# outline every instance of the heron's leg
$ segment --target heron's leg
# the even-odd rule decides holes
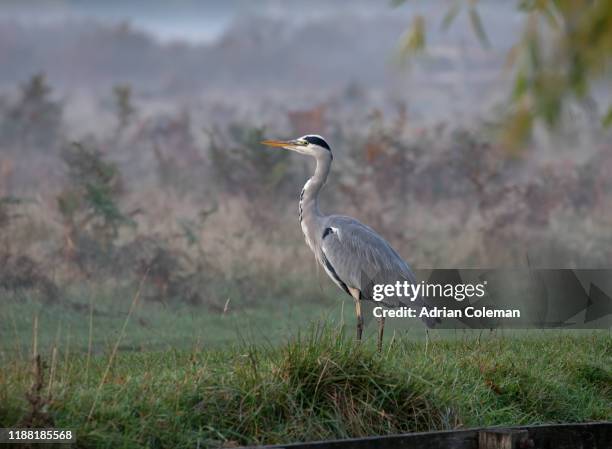
[[[382,350],[383,339],[384,329],[385,318],[381,317],[378,321],[379,321],[378,341],[378,351],[381,352]]]
[[[349,287],[349,290],[355,301],[355,306],[357,319],[356,334],[357,341],[361,341],[362,337],[363,327],[363,318],[361,310],[360,297],[360,293],[358,289],[353,288]]]
[[[357,317],[356,335],[357,341],[361,341],[362,337],[363,327],[363,318],[361,310],[361,305],[359,300],[355,300],[356,313]]]

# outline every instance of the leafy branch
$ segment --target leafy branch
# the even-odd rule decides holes
[[[612,58],[612,2],[608,0],[523,0],[515,2],[517,9],[525,14],[525,24],[522,34],[507,55],[508,67],[513,69],[514,78],[505,119],[502,128],[502,140],[509,148],[516,148],[528,139],[536,122],[540,121],[550,128],[558,126],[569,103],[574,102],[593,108],[592,88],[595,83],[609,80]],[[482,45],[486,48],[490,45],[484,25],[478,12],[478,0],[456,0],[451,5],[441,23],[442,29],[447,30],[464,9],[468,15],[472,30]],[[405,59],[425,50],[427,24],[424,16],[416,15],[409,29],[399,41],[399,54]],[[600,116],[603,126],[612,125],[612,104]],[[396,7],[407,2],[407,0],[393,0]]]

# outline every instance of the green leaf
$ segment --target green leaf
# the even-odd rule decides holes
[[[425,25],[425,21],[424,17],[420,15],[416,15],[413,20],[410,28],[406,34],[402,38],[400,42],[400,54],[407,55],[414,54],[420,52],[424,49],[426,36]]]
[[[460,9],[461,3],[457,0],[456,0],[447,11],[443,19],[441,26],[441,30],[447,30],[455,19],[459,12],[461,8]]]
[[[605,127],[610,127],[608,126],[612,125],[612,106],[610,106],[607,111],[605,115],[602,120],[602,125]]]
[[[537,34],[533,33],[529,37],[526,43],[529,59],[530,68],[534,72],[538,72],[540,68],[541,64],[540,51],[540,46],[539,39]]]
[[[543,8],[542,12],[548,23],[552,29],[556,30],[560,30],[560,25],[558,19],[556,15],[555,6],[554,2],[546,2]]]
[[[469,10],[469,14],[470,20],[472,27],[482,46],[487,47],[491,47],[486,33],[483,26],[479,13],[475,7],[471,7]]]
[[[528,82],[524,70],[519,70],[517,73],[512,94],[513,100],[518,100],[527,90]]]
[[[501,141],[506,147],[510,154],[518,156],[524,147],[524,145],[530,136],[532,131],[534,116],[532,111],[525,105],[519,105],[506,119],[501,130]]]

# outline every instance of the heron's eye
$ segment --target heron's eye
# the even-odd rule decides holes
[[[298,140],[299,145],[303,146],[307,146],[308,144],[308,142],[304,140],[300,140],[299,142]]]

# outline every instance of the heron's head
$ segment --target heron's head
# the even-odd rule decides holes
[[[278,147],[304,154],[312,156],[331,156],[331,149],[329,145],[321,136],[309,134],[311,135],[305,135],[297,139],[284,141],[280,140],[268,140],[261,142],[264,145],[274,147]]]

